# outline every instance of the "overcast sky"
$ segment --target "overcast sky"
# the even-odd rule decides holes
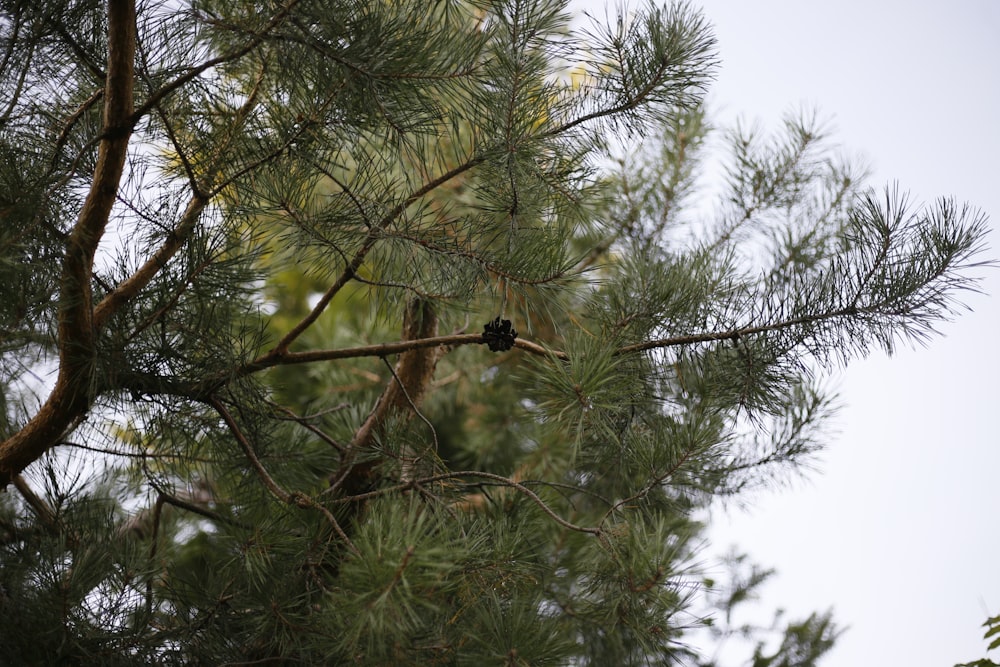
[[[942,334],[926,348],[900,349],[890,360],[880,354],[852,363],[838,378],[844,404],[817,473],[792,488],[758,496],[749,511],[716,516],[711,535],[720,548],[733,542],[779,574],[764,590],[762,610],[782,606],[793,616],[833,607],[838,621],[851,627],[822,667],[908,666],[946,667],[985,656],[982,621],[1000,612],[1000,440],[996,426],[1000,408],[1000,270],[988,270],[982,288],[988,293],[965,298],[974,311],[940,327]],[[806,105],[833,119],[834,136],[845,149],[862,153],[874,169],[873,186],[897,182],[917,202],[930,202],[943,194],[974,205],[989,214],[995,230],[1000,217],[1000,0],[958,0],[947,3],[924,0],[846,0],[825,3],[790,0],[702,0],[699,4],[714,25],[723,66],[708,98],[718,124],[742,117],[774,128],[785,112]],[[603,16],[604,0],[579,0],[573,4]],[[1000,257],[1000,235],[993,231],[990,258]]]

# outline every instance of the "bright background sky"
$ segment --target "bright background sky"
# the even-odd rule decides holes
[[[843,404],[817,473],[791,488],[758,496],[749,511],[716,515],[711,538],[721,549],[732,542],[779,575],[762,590],[762,614],[780,605],[794,618],[833,606],[838,623],[850,626],[822,667],[947,667],[986,656],[981,622],[1000,611],[1000,441],[996,421],[1000,413],[1000,269],[983,270],[985,295],[966,296],[974,311],[940,327],[942,334],[926,348],[901,348],[890,360],[880,353],[852,363],[838,380]],[[743,117],[774,129],[785,112],[806,105],[833,119],[834,138],[849,152],[862,152],[873,169],[872,186],[896,182],[919,204],[946,194],[988,212],[995,230],[1000,219],[1000,0],[844,0],[824,3],[789,0],[700,0],[699,4],[714,25],[723,66],[708,98],[717,125]],[[577,0],[574,4],[603,17],[605,0]],[[990,258],[1000,258],[1000,234],[992,232]]]

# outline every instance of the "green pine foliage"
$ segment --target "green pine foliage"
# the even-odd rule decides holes
[[[0,654],[14,664],[159,664],[566,665],[713,664],[690,647],[706,626],[722,641],[732,613],[768,575],[735,571],[727,583],[705,581],[698,565],[706,504],[785,480],[812,460],[835,402],[822,373],[870,351],[928,339],[937,323],[959,311],[961,291],[973,288],[987,221],[981,213],[949,200],[915,208],[897,188],[867,189],[864,168],[840,156],[813,115],[791,115],[773,136],[744,126],[725,133],[723,158],[707,149],[713,130],[701,102],[717,65],[711,27],[690,4],[642,4],[580,29],[559,0],[208,0],[174,2],[10,1],[0,6],[0,388],[0,628]],[[749,634],[778,633],[747,659],[754,666],[810,665],[830,649],[839,632],[828,612]]]

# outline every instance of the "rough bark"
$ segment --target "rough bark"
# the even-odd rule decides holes
[[[391,378],[373,410],[353,438],[345,464],[346,468],[334,475],[332,479],[346,495],[361,493],[377,485],[377,461],[370,460],[355,464],[353,457],[370,449],[376,436],[381,433],[391,418],[411,419],[420,405],[431,383],[438,362],[445,349],[440,347],[416,348],[402,353],[394,368],[395,377]],[[414,298],[407,306],[402,329],[402,340],[415,340],[435,337],[438,333],[438,320],[432,302]]]

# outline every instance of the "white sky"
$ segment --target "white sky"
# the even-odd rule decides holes
[[[972,294],[965,300],[975,310],[943,326],[928,348],[900,349],[891,360],[880,354],[851,364],[839,382],[844,404],[818,473],[792,488],[760,496],[748,512],[716,517],[712,538],[721,548],[732,542],[779,575],[763,590],[762,609],[785,607],[792,618],[833,606],[838,622],[851,626],[823,667],[908,666],[946,667],[985,656],[982,621],[1000,611],[1000,438],[993,418],[1000,412],[1000,307],[1000,269],[983,271],[986,296]],[[873,168],[875,187],[895,181],[919,203],[950,194],[989,213],[995,230],[1000,221],[1000,0],[844,0],[824,3],[789,0],[699,0],[715,28],[723,65],[709,98],[719,124],[741,117],[775,128],[783,113],[806,104],[833,118],[834,137],[848,152],[862,152]],[[605,0],[576,0],[574,4],[602,17]],[[1000,258],[1000,234],[992,232],[990,258]]]

